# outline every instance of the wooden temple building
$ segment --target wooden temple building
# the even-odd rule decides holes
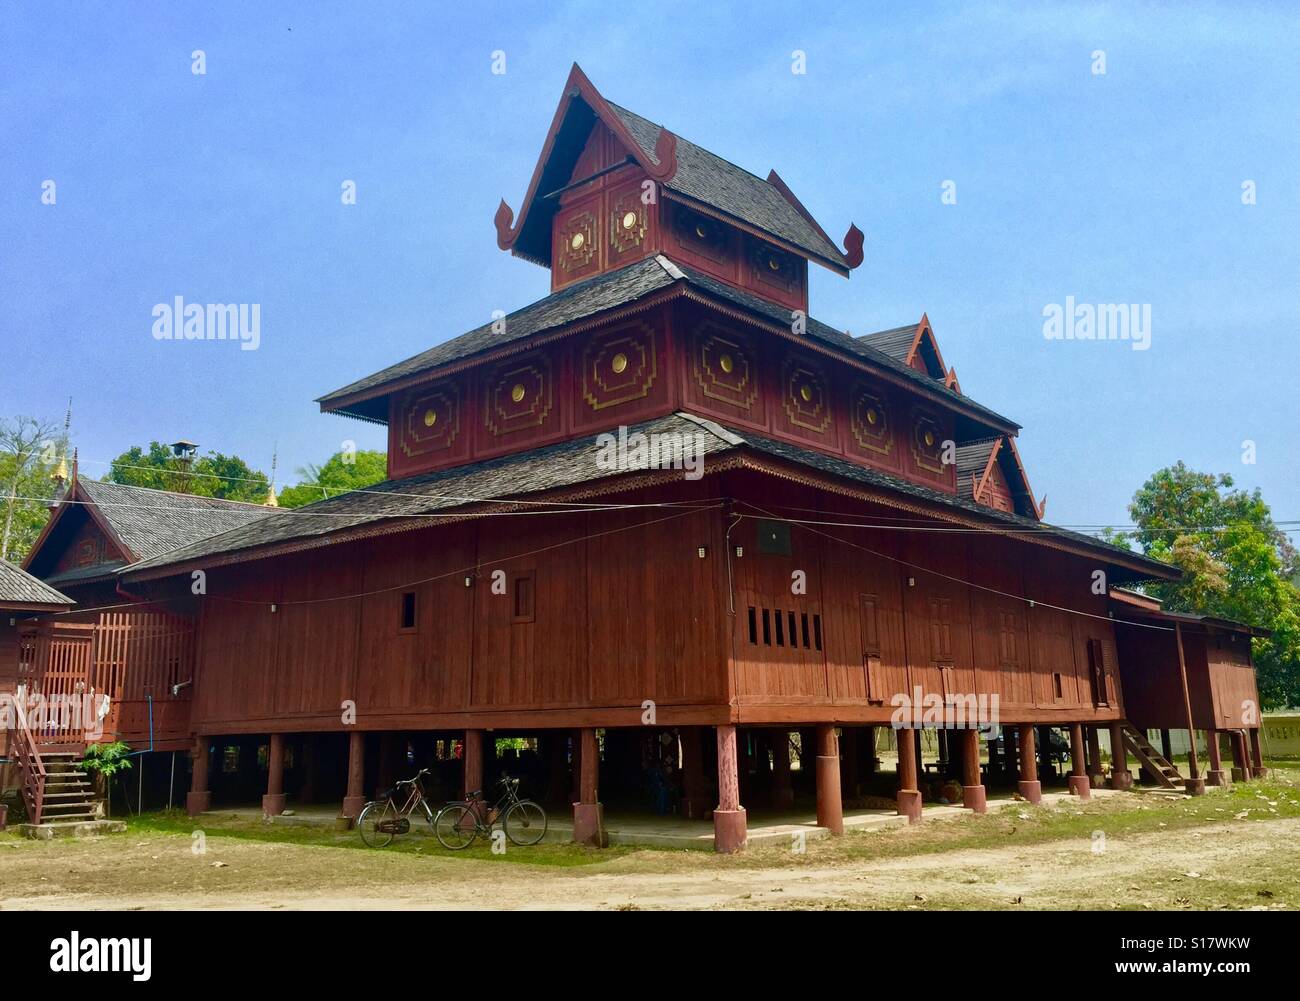
[[[837,245],[777,173],[756,176],[605,98],[573,67],[517,213],[503,201],[494,217],[498,248],[551,272],[551,295],[319,398],[321,411],[388,427],[388,480],[290,512],[210,503],[155,491],[152,507],[110,485],[75,481],[26,566],[76,599],[78,610],[34,625],[48,650],[78,634],[89,687],[112,694],[114,735],[154,751],[189,750],[189,810],[258,796],[272,815],[290,802],[335,801],[352,817],[374,788],[430,761],[440,766],[448,795],[487,786],[499,769],[528,773],[532,795],[572,804],[576,840],[603,844],[606,812],[649,801],[712,824],[719,851],[745,845],[748,807],[781,810],[802,797],[831,831],[842,830],[844,805],[878,792],[913,820],[934,797],[931,770],[972,810],[984,810],[988,783],[1006,782],[1032,802],[1063,755],[1068,789],[1085,798],[1096,781],[1128,786],[1130,752],[1157,783],[1228,782],[1218,749],[1228,739],[1240,780],[1262,768],[1248,626],[1167,614],[1132,586],[1178,578],[1176,568],[1046,523],[1015,445],[1019,425],[964,394],[927,319],[857,337],[809,315],[809,265],[848,277],[865,256],[856,226]],[[1183,776],[1144,739],[1147,727],[1209,732],[1210,768]],[[920,731],[938,731],[936,760],[922,761]],[[893,742],[898,769],[882,773],[877,750]],[[1099,749],[1103,732],[1112,751],[1108,776]]]

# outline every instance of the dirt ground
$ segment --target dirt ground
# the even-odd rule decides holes
[[[141,832],[73,842],[0,841],[0,909],[538,909],[754,909],[1153,908],[1297,908],[1300,900],[1300,817],[1242,821],[1226,813],[1223,820],[1169,831],[1160,829],[1110,836],[1100,852],[1095,838],[1075,833],[1042,843],[1017,844],[1013,833],[979,847],[947,849],[904,839],[953,838],[954,822],[883,834],[849,836],[800,856],[767,848],[739,858],[721,858],[705,852],[636,851],[588,864],[547,866],[417,853],[253,840],[208,833],[205,853],[195,854],[190,836],[180,833]],[[872,846],[921,853],[872,858]]]

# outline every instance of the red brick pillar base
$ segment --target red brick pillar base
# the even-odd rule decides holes
[[[1036,736],[1034,726],[1022,723],[1019,728],[1020,776],[1017,786],[1018,793],[1031,804],[1041,803],[1041,784],[1037,778],[1037,767],[1035,742]]]
[[[347,791],[342,804],[341,816],[353,821],[357,818],[365,803],[364,788],[364,734],[354,730],[350,735],[349,742],[348,777]]]
[[[977,813],[985,813],[987,809],[986,789],[981,781],[979,754],[979,731],[973,727],[960,732],[962,768],[963,772],[963,806]]]
[[[264,817],[273,817],[284,813],[286,799],[283,789],[284,751],[284,734],[270,734],[270,744],[268,758],[268,781],[267,790],[262,799],[262,810]]]
[[[907,817],[910,824],[920,823],[922,812],[922,800],[918,785],[918,758],[915,731],[911,729],[895,729],[895,734],[898,752],[898,774],[899,788],[897,792],[897,813]]]
[[[722,853],[732,853],[742,850],[747,842],[747,824],[746,811],[740,804],[736,729],[733,725],[717,726],[717,754],[719,802],[713,813],[715,833],[715,850]]]
[[[603,822],[603,808],[598,798],[598,770],[599,762],[596,729],[584,728],[578,732],[579,754],[579,800],[573,804],[573,840],[578,843],[602,848],[608,846],[608,839]]]
[[[198,738],[192,753],[192,779],[191,788],[186,797],[186,806],[187,814],[192,817],[208,810],[211,804],[211,794],[208,788],[209,754],[209,742],[207,738]]]
[[[842,796],[838,742],[834,726],[822,724],[816,728],[817,754],[816,769],[817,825],[828,829],[833,834],[843,834],[843,823]]]

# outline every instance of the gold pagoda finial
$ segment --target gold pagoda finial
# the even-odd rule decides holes
[[[278,459],[278,444],[273,451],[271,474],[268,490],[268,496],[264,502],[264,506],[275,508],[279,506],[275,491],[275,478]]]

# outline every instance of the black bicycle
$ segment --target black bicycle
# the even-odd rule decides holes
[[[503,791],[496,803],[489,806],[479,790],[472,792],[465,800],[450,802],[439,811],[433,822],[435,836],[446,849],[457,850],[469,847],[479,835],[490,838],[493,826],[499,821],[509,841],[521,846],[532,846],[541,841],[547,830],[547,816],[542,807],[534,801],[518,798],[519,779],[504,774],[499,783]]]

